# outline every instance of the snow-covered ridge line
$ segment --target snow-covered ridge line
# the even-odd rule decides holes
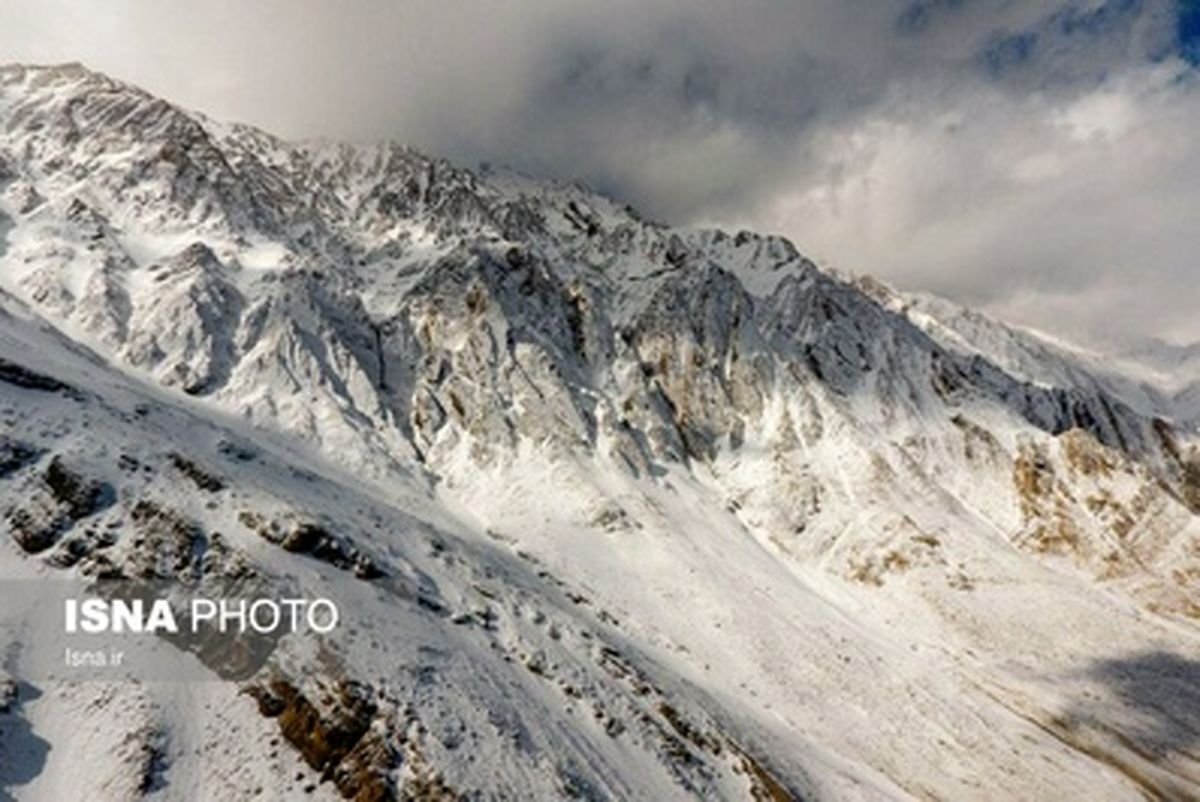
[[[5,272],[7,287],[50,307],[121,359],[191,393],[233,400],[249,415],[265,404],[286,426],[319,438],[349,407],[403,440],[421,439],[413,430],[421,383],[380,394],[389,361],[426,362],[430,345],[412,341],[424,323],[413,316],[423,294],[447,289],[437,276],[464,263],[508,265],[507,274],[543,272],[548,293],[541,318],[501,310],[508,333],[557,340],[557,332],[537,330],[556,317],[583,339],[590,321],[583,307],[603,323],[593,337],[602,352],[582,355],[593,375],[642,356],[623,352],[621,341],[668,287],[689,284],[697,268],[733,274],[729,287],[749,290],[749,313],[761,330],[777,324],[762,317],[783,282],[803,284],[805,294],[839,295],[837,282],[824,278],[785,240],[740,233],[674,231],[644,222],[627,210],[576,187],[547,185],[503,175],[492,181],[402,147],[296,146],[248,127],[219,125],[75,65],[58,68],[5,68],[0,75],[5,88],[11,161],[5,194],[28,223],[7,236],[18,248],[9,260],[27,267]],[[264,359],[289,342],[303,319],[314,327],[298,343],[336,337],[321,356],[293,349],[308,376],[324,376],[331,413],[322,424],[283,399],[249,399],[279,390],[280,381],[263,382]],[[876,332],[838,330],[842,342],[772,342],[786,361],[802,349],[831,347],[835,362]],[[1113,384],[1088,383],[1086,369],[1072,369],[1065,387],[1109,395]],[[189,321],[179,342],[164,341],[163,321]],[[1061,410],[1036,423],[1061,428],[1080,423]],[[577,355],[557,353],[550,358],[564,371]],[[825,338],[830,326],[805,336]],[[900,339],[920,348],[910,331]],[[893,330],[903,321],[880,321]]]

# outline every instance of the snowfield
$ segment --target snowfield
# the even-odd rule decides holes
[[[402,147],[286,142],[246,126],[218,123],[76,65],[0,69],[0,595],[0,799],[286,799],[948,799],[1200,799],[1200,366],[1184,351],[1107,358],[933,299],[823,272],[781,237],[664,227],[581,187],[543,182],[500,170],[472,172]],[[238,590],[332,598],[344,615],[336,633],[286,636],[255,653],[222,643],[155,640],[143,664],[94,676],[62,665],[50,591],[133,581],[205,592]]]

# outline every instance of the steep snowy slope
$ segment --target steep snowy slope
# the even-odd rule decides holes
[[[1200,795],[1200,516],[1200,453],[1184,389],[1132,380],[1086,356],[940,302],[822,273],[783,238],[665,227],[579,187],[539,182],[503,171],[472,172],[400,147],[286,143],[254,129],[214,122],[80,67],[0,67],[0,266],[4,448],[5,576],[93,576],[109,567],[173,576],[197,573],[194,538],[218,579],[247,564],[268,588],[291,581],[342,600],[355,631],[314,663],[301,642],[281,645],[258,675],[199,688],[139,685],[130,754],[153,794],[179,797],[256,784],[287,799],[306,785],[365,799],[478,792],[483,796],[619,798],[1175,798]],[[54,798],[59,751],[43,749],[83,707],[97,729],[110,715],[88,690],[20,675],[39,692],[10,711],[5,740],[29,755],[0,777],[16,798]],[[325,719],[354,721],[355,751],[316,756],[290,725],[322,698],[337,702]],[[96,491],[79,504],[54,496],[62,469]],[[112,770],[99,739],[80,747],[96,777]],[[277,714],[283,741],[264,753],[262,711]],[[211,711],[236,698],[236,733]],[[292,774],[297,752],[325,775]]]
[[[11,644],[4,671],[20,684],[3,729],[4,787],[22,799],[62,799],[66,788],[94,787],[106,798],[294,798],[309,784],[358,798],[387,798],[393,777],[406,795],[472,790],[543,797],[571,792],[636,798],[743,797],[774,782],[721,722],[722,707],[637,649],[614,618],[583,603],[570,585],[509,548],[476,539],[422,495],[393,485],[385,499],[354,489],[354,481],[313,454],[129,382],[7,301],[0,305],[0,344],[5,355],[36,359],[36,368],[6,358],[0,367],[5,538],[0,553],[7,585],[6,641]],[[43,643],[12,641],[14,581],[42,579],[45,604],[65,572],[91,583],[137,577],[215,589],[248,581],[260,588],[335,599],[350,625],[316,645],[303,635],[276,645],[264,667],[246,678],[227,649],[196,651],[189,681],[166,681],[146,665],[130,666],[128,675],[158,680],[145,683],[46,665],[38,656],[60,651]],[[340,756],[295,740],[284,704],[330,705],[313,730],[351,717],[354,750]],[[795,759],[793,782],[805,789],[802,753],[779,748],[780,758]]]

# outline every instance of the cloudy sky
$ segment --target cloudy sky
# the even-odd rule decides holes
[[[103,3],[7,0],[0,4],[0,61],[80,61],[214,116],[250,122],[286,136],[400,140],[471,165],[484,160],[547,176],[582,180],[669,223],[716,223],[784,233],[817,262],[850,272],[874,274],[902,287],[937,292],[1012,320],[1087,341],[1158,337],[1181,343],[1200,339],[1200,0],[556,0],[228,1],[112,0]]]

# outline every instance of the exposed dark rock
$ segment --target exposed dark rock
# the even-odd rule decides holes
[[[59,523],[57,517],[50,520],[40,520],[26,509],[18,508],[10,511],[7,518],[7,524],[16,543],[26,552],[30,554],[37,554],[51,547],[57,540],[59,533]]]
[[[34,446],[6,436],[0,435],[0,480],[18,471],[37,460],[41,452]]]
[[[26,389],[60,393],[76,400],[82,400],[84,396],[82,392],[70,385],[48,376],[36,372],[6,359],[0,357],[0,381]]]
[[[48,559],[49,563],[60,568],[69,568],[92,556],[98,551],[112,546],[116,541],[116,536],[114,531],[97,532],[94,528],[90,528],[81,534],[73,534],[62,540]]]
[[[358,802],[383,802],[398,798],[388,772],[397,761],[397,754],[381,731],[372,728],[372,723],[379,711],[370,686],[344,679],[332,687],[322,689],[315,703],[288,680],[277,679],[267,684],[252,685],[245,690],[257,701],[261,715],[277,719],[281,734],[294,747],[309,766],[322,774],[324,780],[333,782],[343,797]]]
[[[388,736],[380,728],[368,729],[350,751],[328,771],[328,775],[344,798],[352,799],[356,802],[390,802],[399,798],[389,773],[397,761],[395,750],[388,740]],[[420,798],[405,788],[404,799],[409,800]]]
[[[167,787],[166,775],[169,765],[169,761],[167,749],[168,744],[166,734],[160,731],[151,731],[142,737],[138,762],[141,777],[138,786],[138,791],[143,794],[149,794]]]
[[[386,575],[371,558],[363,553],[348,539],[334,534],[323,524],[310,520],[286,517],[269,520],[255,512],[245,510],[238,514],[240,522],[263,538],[289,552],[306,555],[340,569],[353,572],[357,578],[368,580],[380,578]]]
[[[6,518],[10,532],[17,544],[29,554],[37,554],[50,548],[80,520],[96,513],[111,505],[115,498],[115,492],[108,485],[87,478],[67,467],[59,457],[55,457],[42,475],[41,480],[22,505],[9,509]]]
[[[130,514],[135,528],[129,553],[130,568],[133,574],[146,579],[161,578],[176,578],[182,575],[196,575],[201,572],[202,562],[208,547],[208,541],[200,527],[177,512],[148,499],[141,499],[134,506]]]
[[[256,450],[249,446],[228,440],[221,440],[218,445],[218,451],[224,456],[230,459],[240,462],[250,462],[256,459],[258,455]]]
[[[8,714],[14,709],[18,700],[18,692],[19,686],[17,682],[11,678],[7,677],[0,677],[0,715]]]
[[[88,479],[66,467],[58,456],[51,461],[44,475],[44,481],[54,498],[66,506],[69,517],[73,520],[78,520],[98,511],[111,502],[112,490],[102,483]]]
[[[217,476],[207,471],[191,460],[174,451],[169,455],[173,466],[193,482],[199,489],[209,492],[219,492],[225,488],[225,482]]]

